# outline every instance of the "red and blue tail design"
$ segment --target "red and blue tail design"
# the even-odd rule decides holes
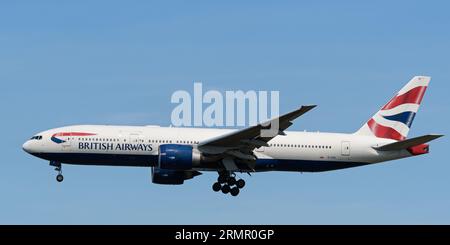
[[[423,76],[416,76],[410,81],[385,105],[360,129],[355,133],[366,135],[372,135],[377,137],[398,140],[404,140],[407,136],[415,116],[422,100],[431,78]]]

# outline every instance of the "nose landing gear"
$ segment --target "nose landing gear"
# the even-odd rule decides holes
[[[62,182],[64,179],[63,175],[62,174],[58,174],[56,177],[56,179],[58,182]]]
[[[58,173],[57,177],[56,175],[56,179],[58,182],[62,182],[64,179],[64,178],[62,174],[62,164],[59,162],[51,161],[50,164],[50,166],[54,166],[55,167],[55,171],[59,172]]]
[[[214,183],[212,187],[213,191],[217,192],[222,191],[222,193],[227,194],[231,194],[232,196],[236,196],[240,193],[240,189],[242,189],[245,185],[245,180],[241,179],[236,180],[236,175],[233,173],[219,173],[218,181]]]

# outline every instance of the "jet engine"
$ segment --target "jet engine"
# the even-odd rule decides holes
[[[201,159],[201,153],[196,149],[195,149],[190,145],[167,144],[163,145],[160,145],[159,150],[158,168],[162,169],[173,170],[189,170],[195,167],[199,167]]]
[[[197,171],[185,171],[173,170],[163,169],[156,167],[152,167],[151,169],[152,179],[152,183],[160,184],[173,185],[179,185],[183,184],[185,180],[191,179],[196,176],[200,175],[201,173]]]

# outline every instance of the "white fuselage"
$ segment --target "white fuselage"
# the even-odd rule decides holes
[[[166,144],[174,144],[191,145],[195,148],[200,142],[229,133],[234,130],[226,129],[182,128],[151,126],[113,126],[91,125],[79,125],[53,129],[42,132],[25,143],[23,147],[29,153],[47,160],[71,164],[95,165],[136,166],[156,166],[158,162],[159,146]],[[270,141],[268,147],[261,147],[253,151],[258,160],[255,171],[268,171],[272,170],[287,171],[324,171],[352,167],[412,156],[407,150],[379,152],[372,147],[394,142],[394,140],[355,134],[351,134],[285,131],[286,135],[276,137]],[[217,170],[214,165],[200,167],[196,170]]]

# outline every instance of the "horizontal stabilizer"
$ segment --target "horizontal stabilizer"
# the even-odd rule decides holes
[[[400,150],[426,143],[433,140],[443,136],[444,135],[439,135],[433,134],[431,135],[426,135],[400,141],[392,143],[378,147],[374,147],[374,149],[381,151],[389,151]]]

